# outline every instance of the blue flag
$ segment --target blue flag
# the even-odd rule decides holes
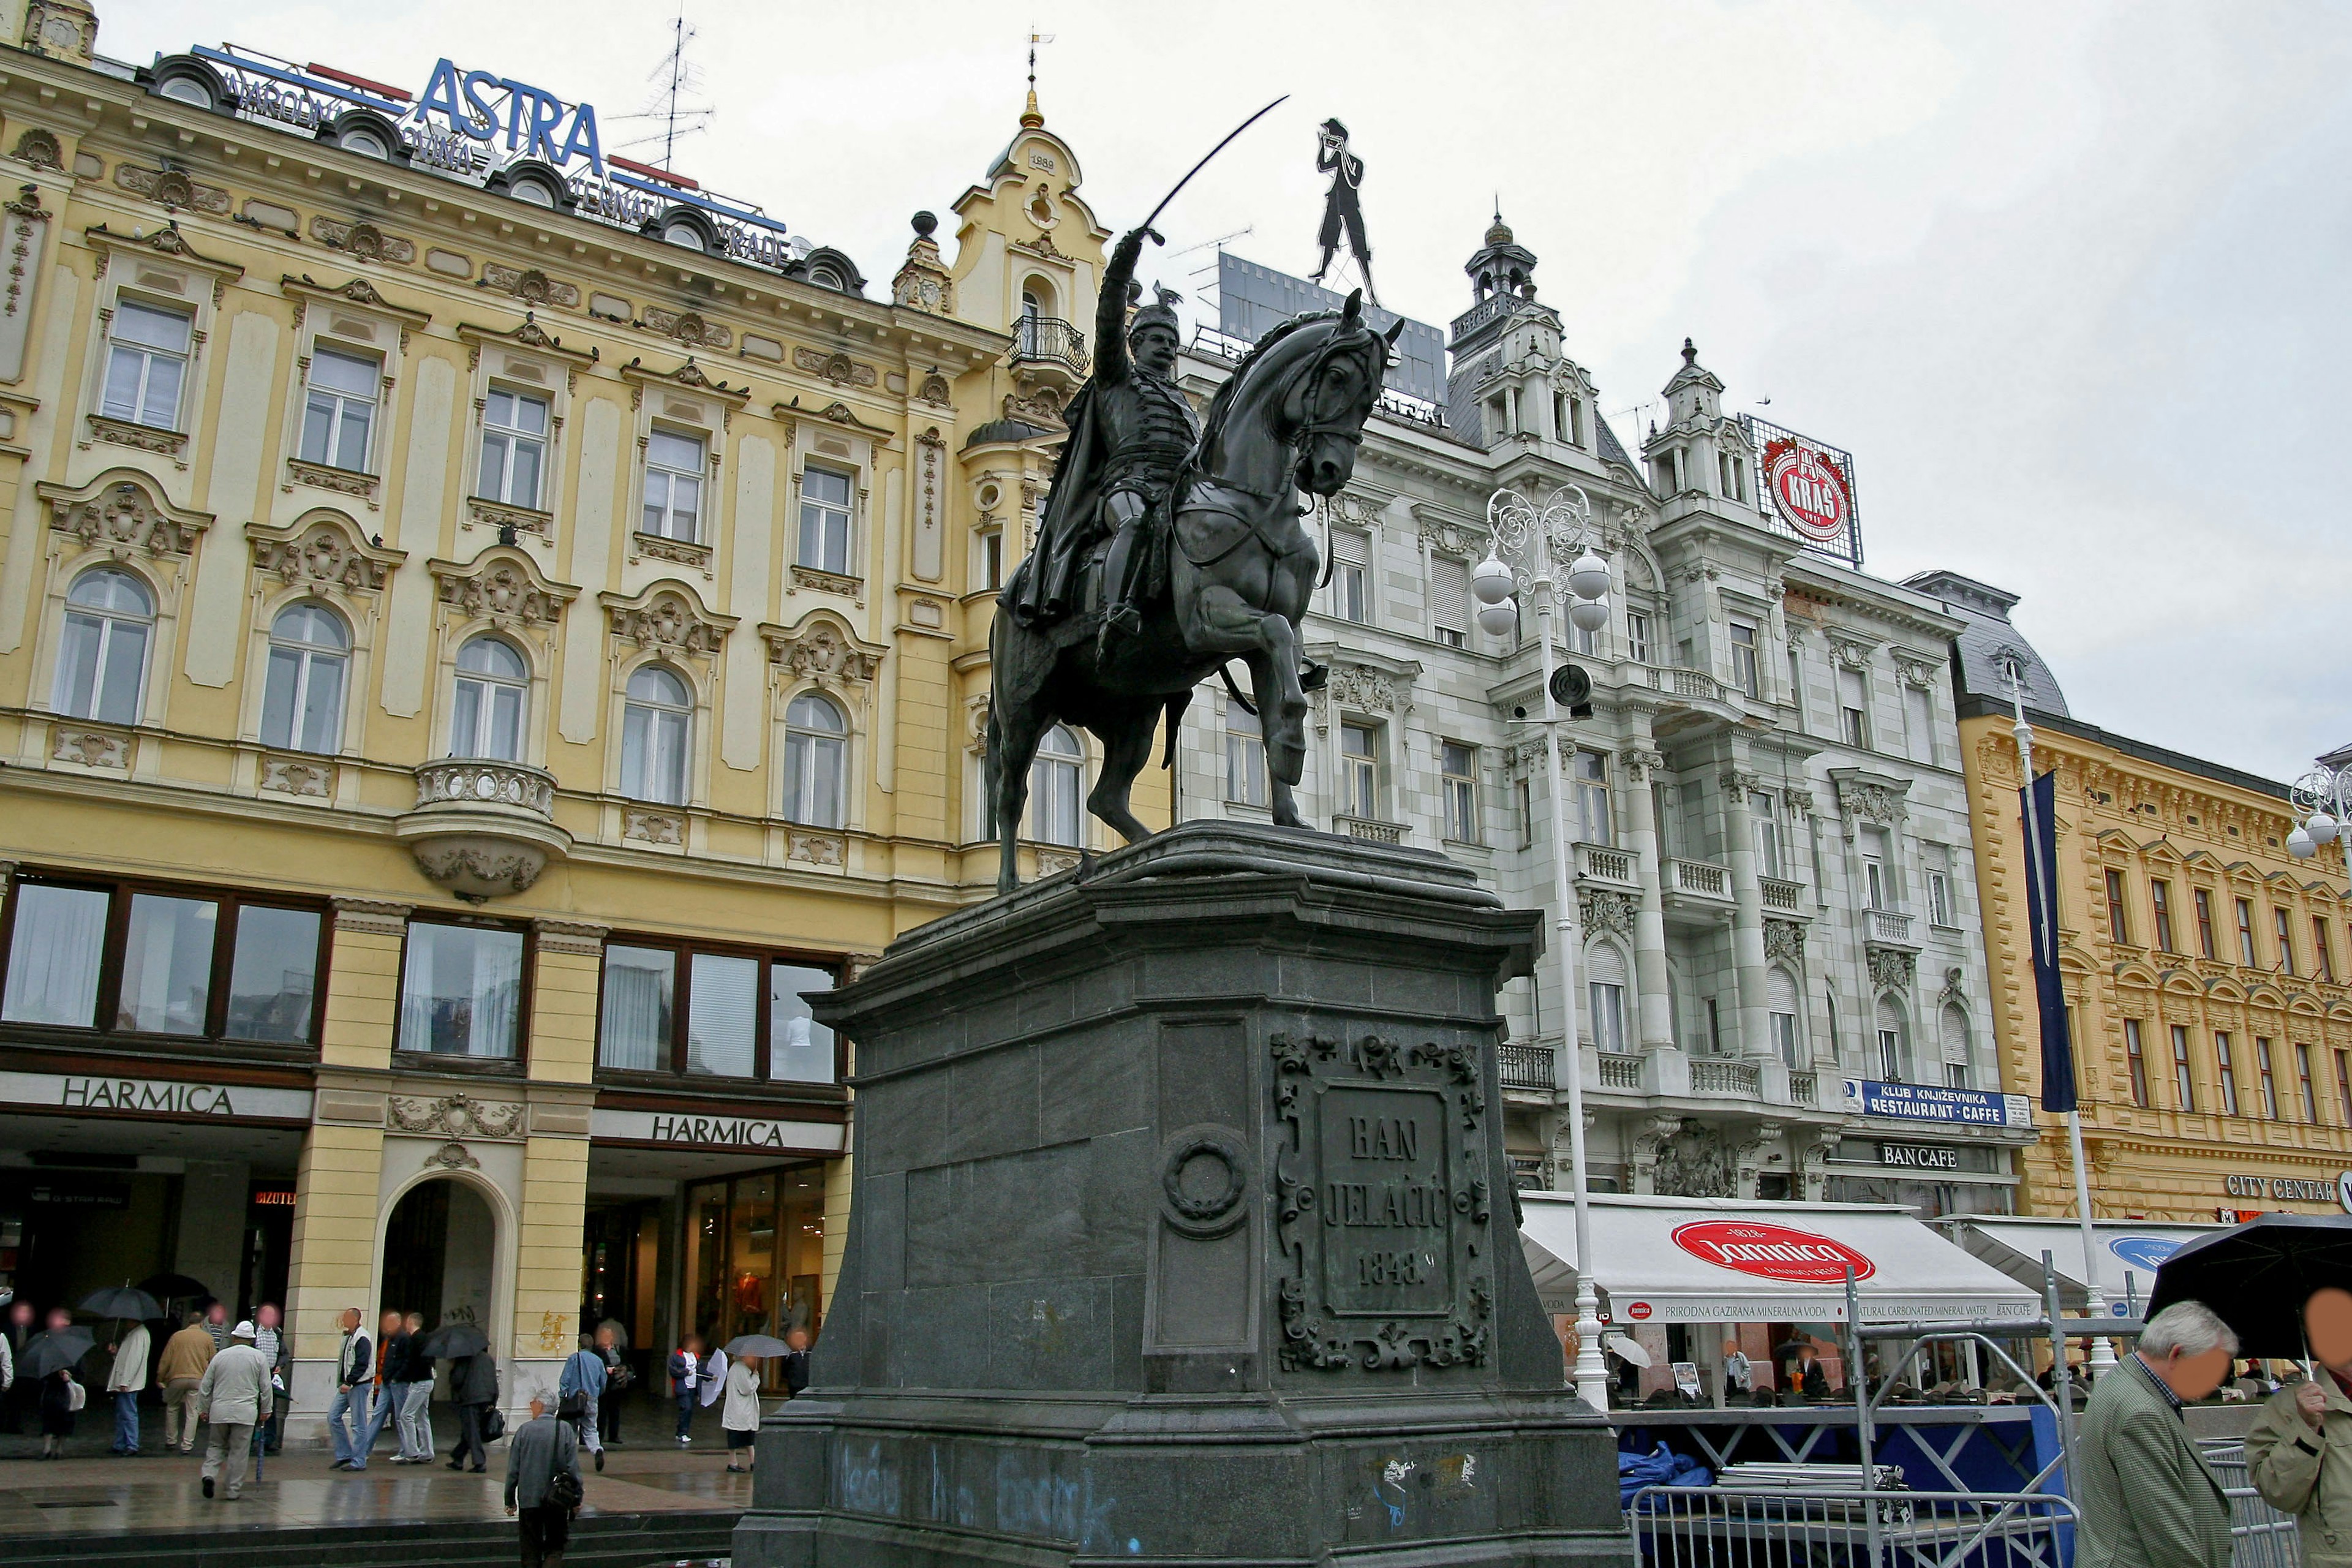
[[[2054,806],[2055,773],[2042,774],[2020,792],[2023,818],[2029,924],[2040,1025],[2042,1109],[2055,1112],[2074,1112],[2079,1103],[2063,991],[2057,958],[2059,932]]]

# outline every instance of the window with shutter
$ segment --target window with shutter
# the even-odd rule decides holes
[[[1456,648],[1466,646],[1470,617],[1470,595],[1467,567],[1463,562],[1441,557],[1431,562],[1431,612],[1434,639]]]

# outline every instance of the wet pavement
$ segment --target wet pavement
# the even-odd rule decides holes
[[[260,1480],[248,1477],[240,1500],[205,1500],[199,1486],[202,1448],[184,1456],[163,1449],[160,1423],[148,1426],[139,1457],[108,1457],[103,1438],[84,1430],[68,1458],[53,1461],[16,1456],[37,1452],[37,1439],[0,1438],[0,1538],[108,1536],[143,1531],[259,1531],[392,1523],[505,1522],[503,1490],[506,1444],[492,1445],[485,1474],[446,1469],[447,1433],[434,1462],[414,1466],[393,1465],[390,1442],[382,1443],[364,1473],[336,1472],[325,1447],[289,1449],[268,1459]],[[606,1470],[597,1473],[583,1451],[584,1515],[632,1515],[744,1510],[751,1501],[751,1477],[726,1473],[727,1454],[715,1424],[706,1437],[698,1421],[697,1443],[686,1450],[662,1439],[608,1449]]]

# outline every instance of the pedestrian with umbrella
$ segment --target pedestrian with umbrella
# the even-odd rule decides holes
[[[94,1341],[89,1331],[70,1326],[61,1310],[51,1314],[52,1326],[32,1338],[18,1365],[18,1377],[38,1387],[38,1414],[44,1440],[43,1459],[62,1458],[63,1443],[74,1434],[75,1415],[86,1401],[86,1391],[74,1379],[72,1370],[89,1351]]]
[[[745,1335],[729,1343],[732,1360],[724,1380],[725,1399],[720,1425],[726,1433],[729,1454],[728,1472],[748,1472],[761,1417],[759,1400],[759,1363],[762,1353],[779,1353],[786,1349],[780,1342],[767,1335]],[[753,1345],[775,1347],[773,1351],[740,1348]],[[743,1459],[740,1464],[736,1457],[740,1450]]]
[[[106,1385],[113,1405],[115,1432],[110,1453],[117,1457],[135,1457],[140,1451],[138,1397],[147,1383],[151,1337],[144,1320],[163,1318],[163,1310],[152,1295],[126,1282],[121,1287],[102,1289],[84,1300],[80,1310],[131,1327],[109,1341],[108,1351],[114,1357]]]

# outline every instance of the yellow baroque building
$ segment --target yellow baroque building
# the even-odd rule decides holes
[[[2035,1097],[2041,1137],[2021,1158],[2020,1213],[2054,1216],[2076,1212],[2072,1163],[2063,1119],[2040,1110],[2040,1042],[2026,908],[2018,790],[2022,783],[2008,684],[2013,668],[2023,688],[2036,773],[2056,772],[2061,948],[2095,1216],[2210,1222],[2240,1212],[2342,1213],[2352,1201],[2352,914],[2341,844],[2298,861],[2284,847],[2294,822],[2283,784],[2125,738],[2070,715],[2055,679],[2007,617],[2016,597],[1949,572],[1912,579],[1967,622],[1954,664],[2004,1089]]]
[[[478,1322],[503,1363],[509,1405],[548,1387],[583,1327],[618,1322],[649,1383],[679,1337],[821,1327],[846,1220],[850,1063],[806,1005],[906,930],[992,890],[997,861],[977,784],[995,584],[1024,548],[1084,343],[1103,240],[1069,150],[1032,113],[955,212],[952,262],[924,216],[886,298],[869,298],[854,261],[688,179],[580,147],[592,107],[536,102],[501,127],[434,124],[401,88],[243,51],[195,50],[133,68],[96,52],[97,17],[79,0],[12,0],[0,17],[0,1284],[45,1309],[126,1279],[290,1310],[298,1422],[325,1410],[343,1308]],[[1086,746],[1067,737],[1041,759],[1027,874],[1069,865],[1087,845]]]

